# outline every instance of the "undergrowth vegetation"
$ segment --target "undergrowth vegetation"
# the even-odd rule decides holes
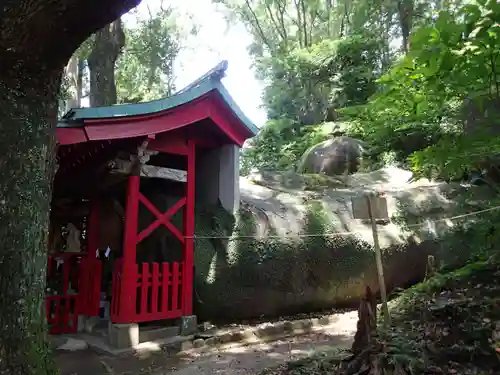
[[[437,374],[495,374],[500,372],[500,286],[497,282],[500,278],[500,263],[498,257],[492,257],[487,260],[469,264],[457,270],[439,274],[405,291],[390,304],[392,323],[388,329],[380,328],[372,343],[360,354],[353,358],[348,353],[335,351],[317,354],[309,358],[287,364],[277,368],[267,370],[265,374],[309,375],[330,374]]]

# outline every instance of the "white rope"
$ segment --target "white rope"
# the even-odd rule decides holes
[[[275,238],[279,238],[283,239],[290,238],[296,239],[297,238],[325,237],[346,236],[353,236],[359,233],[357,232],[331,232],[333,233],[311,234],[302,234],[300,233],[288,236],[284,235],[266,235],[262,236],[252,235],[246,235],[240,236],[236,235],[232,236],[207,236],[203,235],[185,236],[184,239],[230,239],[234,240],[241,239],[254,239]],[[468,213],[434,220],[427,220],[420,223],[407,225],[406,227],[411,228],[418,227],[435,223],[451,221],[488,212],[500,209],[500,206],[493,207]],[[389,231],[385,228],[379,228],[380,231]]]

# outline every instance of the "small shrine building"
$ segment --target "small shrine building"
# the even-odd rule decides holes
[[[242,113],[220,81],[227,68],[227,62],[223,62],[209,72],[171,97],[150,102],[103,107],[71,109],[60,121],[56,130],[58,146],[57,156],[58,168],[55,178],[50,224],[46,308],[47,319],[51,334],[76,332],[83,329],[91,317],[109,316],[111,344],[120,347],[139,344],[139,323],[177,320],[182,334],[191,334],[196,328],[196,319],[193,315],[195,201],[215,205],[218,201],[229,211],[237,210],[239,202],[239,151],[245,141],[256,135],[258,128]]]

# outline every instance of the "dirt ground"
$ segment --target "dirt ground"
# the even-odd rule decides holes
[[[247,346],[234,345],[230,347],[221,349],[208,349],[203,352],[187,352],[181,356],[169,357],[164,353],[144,353],[139,357],[135,356],[123,357],[112,357],[100,355],[89,350],[70,353],[56,353],[56,358],[61,370],[61,375],[196,375],[200,374],[241,375],[257,374],[266,368],[273,367],[288,361],[305,357],[316,351],[328,350],[334,347],[350,347],[355,332],[357,319],[357,312],[347,312],[340,315],[340,319],[333,324],[306,335],[297,336],[268,343],[259,343]]]

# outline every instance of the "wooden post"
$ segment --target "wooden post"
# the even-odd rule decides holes
[[[183,288],[184,292],[182,297],[183,301],[183,316],[189,316],[193,314],[193,306],[194,258],[194,244],[195,214],[195,175],[196,171],[195,160],[195,143],[192,141],[188,141],[187,169],[186,186],[186,202],[184,212],[184,234],[185,238],[183,260],[184,258],[184,267],[183,271],[184,275],[183,279],[184,283]]]
[[[102,269],[100,261],[96,259],[96,252],[99,246],[100,236],[100,202],[94,198],[90,202],[90,210],[87,229],[87,254],[85,258],[81,259],[79,280],[78,307],[78,311],[82,314],[90,316],[97,316],[99,312],[100,293],[102,273]]]
[[[88,256],[91,257],[93,256],[95,258],[96,251],[99,245],[100,233],[100,208],[99,203],[94,197],[90,202],[90,208],[88,224],[87,229],[88,240],[87,241],[87,248]]]
[[[390,318],[387,301],[387,297],[385,281],[383,268],[382,257],[379,241],[378,234],[376,219],[374,215],[375,210],[373,204],[373,194],[369,194],[366,196],[367,202],[368,213],[371,223],[372,233],[373,237],[377,271],[380,291],[382,303],[382,308],[384,316],[384,322],[388,327],[390,324]]]
[[[122,263],[122,270],[120,284],[120,292],[119,323],[127,323],[131,322],[135,313],[136,305],[137,281],[135,278],[137,273],[136,258],[136,250],[138,230],[139,195],[140,181],[140,175],[130,175],[128,179],[127,193],[125,213],[124,240],[124,247]]]

